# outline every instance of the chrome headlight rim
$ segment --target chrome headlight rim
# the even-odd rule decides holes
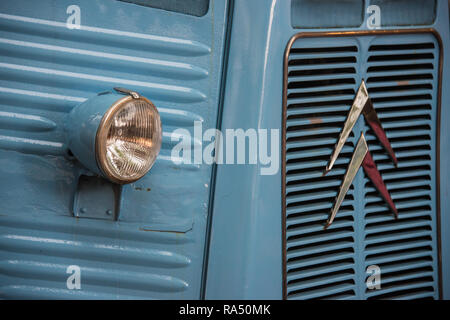
[[[114,173],[114,171],[111,167],[107,158],[106,147],[107,149],[107,138],[109,130],[116,114],[129,102],[133,100],[143,100],[150,106],[157,115],[158,122],[162,132],[162,127],[159,112],[153,103],[145,97],[138,95],[134,93],[123,97],[118,100],[106,111],[101,120],[97,130],[95,141],[95,153],[97,165],[102,174],[111,181],[118,184],[126,184],[134,182],[140,179],[147,174],[152,167],[155,161],[152,162],[147,170],[143,174],[130,179],[124,178]],[[159,153],[162,141],[162,137],[158,137],[160,143],[157,151],[157,155]]]

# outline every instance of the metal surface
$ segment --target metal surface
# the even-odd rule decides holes
[[[362,81],[350,110],[348,117],[339,136],[339,138],[330,160],[325,170],[324,175],[329,172],[332,168],[349,136],[352,131],[354,126],[365,106],[369,98],[365,85],[364,81]]]
[[[280,236],[281,222],[279,215],[281,209],[280,184],[280,170],[274,175],[260,175],[261,164],[253,165],[217,165],[216,185],[214,195],[206,288],[205,299],[280,299],[282,287],[281,276],[281,240]],[[282,78],[282,60],[283,50],[289,34],[285,28],[289,23],[289,1],[235,1],[230,41],[230,49],[224,94],[224,101],[221,130],[241,128],[245,131],[249,128],[281,129],[280,109],[282,84],[277,80]]]
[[[398,218],[398,212],[396,207],[386,186],[380,173],[377,168],[376,164],[371,155],[369,150],[365,155],[362,166],[367,176],[370,180],[375,188],[379,193],[383,199],[388,205],[391,211],[396,219]]]
[[[205,299],[278,298],[287,297],[285,284],[293,278],[286,273],[286,170],[285,138],[281,139],[281,171],[273,176],[259,176],[260,165],[240,166],[218,166],[215,179],[211,179],[209,166],[175,165],[169,161],[170,131],[176,127],[190,128],[194,120],[204,121],[204,127],[215,126],[219,86],[223,89],[223,114],[217,125],[223,128],[283,128],[289,115],[284,99],[283,60],[287,44],[297,32],[312,38],[318,35],[304,29],[293,29],[289,20],[291,0],[236,1],[230,38],[228,67],[223,77],[226,82],[219,84],[226,3],[212,0],[208,14],[200,19],[174,13],[129,9],[128,3],[110,7],[107,0],[77,1],[52,1],[52,10],[42,2],[32,6],[23,1],[0,3],[0,99],[0,176],[2,212],[0,218],[0,281],[2,298],[199,298],[201,272],[205,272]],[[123,218],[116,222],[88,219],[73,219],[68,212],[79,167],[68,158],[63,127],[64,117],[72,108],[97,93],[115,86],[137,89],[158,105],[165,128],[163,146],[151,177],[124,188]],[[394,111],[404,116],[411,115],[410,123],[425,127],[415,132],[429,136],[432,151],[420,149],[396,153],[400,160],[405,154],[429,156],[412,164],[430,166],[431,191],[408,191],[418,206],[428,207],[432,200],[416,198],[429,194],[435,201],[437,232],[431,239],[437,241],[440,275],[428,270],[434,263],[432,255],[421,256],[418,249],[403,270],[421,267],[423,276],[440,279],[441,297],[450,298],[450,237],[450,178],[450,127],[445,123],[450,117],[450,90],[445,90],[450,82],[448,2],[440,0],[437,4],[435,20],[420,35],[432,32],[437,39],[432,73],[439,86],[425,90],[436,109],[422,111],[429,119],[417,119],[420,110]],[[355,237],[357,254],[385,255],[392,247],[377,249],[377,233],[393,227],[380,216],[375,216],[369,224],[358,224],[358,231],[367,228],[369,238]],[[330,35],[328,45],[338,45],[340,39],[357,36],[362,46],[377,33],[362,24],[346,34],[336,29],[322,29]],[[390,237],[394,241],[402,241],[410,235],[423,234],[417,243],[428,247],[429,230],[436,225],[424,215],[424,223],[409,222],[404,233]],[[352,247],[329,236],[327,246],[302,249],[327,259],[327,250],[336,250],[333,257],[351,259],[355,254],[346,252]],[[399,45],[398,39],[389,36],[411,34],[409,40],[417,43],[416,26],[405,26],[399,31],[397,27],[381,30],[390,46]],[[82,264],[82,290],[66,290],[68,264]],[[360,263],[356,275],[342,275],[343,284],[332,292],[342,298],[355,298],[344,290],[350,281],[365,282],[364,264]],[[81,29],[69,30],[66,26],[66,8],[73,3],[80,4],[82,11]],[[341,212],[328,232],[352,237],[348,229],[355,226],[347,212]],[[386,159],[370,135],[366,135],[375,162],[386,161],[379,168],[382,174],[392,177]],[[305,157],[320,157],[308,164],[325,167],[336,139],[324,153],[304,152]],[[212,212],[209,258],[203,265],[206,219]],[[371,208],[356,207],[369,216],[383,209],[371,198]],[[347,150],[345,145],[335,167],[343,173]],[[411,297],[438,297],[434,286],[429,286],[430,292],[420,292]],[[343,264],[327,268],[332,273],[345,271],[347,260],[342,260]],[[404,185],[394,184],[397,190],[393,197],[401,197]],[[310,113],[305,122],[324,120]],[[393,147],[401,144],[401,132],[397,132]],[[341,129],[345,114],[335,116]],[[380,112],[380,120],[385,123],[388,112]],[[365,182],[364,174],[357,174],[357,183]],[[307,217],[311,227],[315,228],[313,217]],[[330,279],[321,279],[323,287],[330,283]],[[384,102],[373,102],[377,111]],[[395,126],[391,119],[387,136]],[[340,181],[327,182],[338,188]],[[365,187],[364,192],[374,192],[373,188]],[[427,170],[418,169],[418,173],[429,174]],[[314,277],[314,272],[308,271],[304,275]],[[319,218],[323,223],[328,211]],[[335,105],[332,113],[343,107]],[[212,209],[208,198],[215,200]],[[304,225],[303,234],[311,231]]]
[[[338,39],[342,37],[350,37],[348,38],[357,37],[368,36],[367,39],[380,39],[381,44],[383,42],[381,36],[386,35],[386,36],[393,35],[399,35],[403,34],[406,35],[414,33],[421,34],[429,33],[435,35],[437,44],[437,48],[442,49],[442,43],[438,34],[432,29],[426,29],[416,30],[408,29],[400,30],[384,30],[376,31],[363,30],[359,31],[337,32],[311,33],[311,32],[299,33],[292,38],[287,48],[285,58],[285,76],[284,81],[285,84],[284,89],[284,93],[283,97],[286,99],[288,91],[287,86],[287,78],[288,58],[291,46],[298,39],[302,38],[306,38],[311,39],[311,37],[326,37],[330,39],[335,36]],[[438,60],[436,69],[437,71],[437,87],[440,87],[442,82],[442,51],[440,50],[439,51],[438,55],[440,59]],[[440,226],[439,221],[439,214],[437,214],[435,218],[435,225],[437,237],[437,241],[435,243],[436,248],[439,250],[440,242],[439,237],[441,224]],[[439,116],[440,104],[440,96],[436,95],[436,114],[437,116],[436,121],[438,124],[440,120]],[[348,292],[345,290],[352,290],[353,285],[345,285],[343,284],[340,290],[334,292],[334,294],[338,294],[338,292]],[[372,250],[365,249],[369,251],[361,252],[356,252],[356,257],[367,256],[371,256]],[[359,281],[363,280],[363,275],[362,270],[358,268],[355,275],[357,280]],[[436,255],[438,264],[434,272],[437,274],[440,274],[440,259],[439,254]],[[346,283],[350,283],[353,276],[349,275],[344,278]],[[284,102],[284,110],[283,117],[286,121],[286,100]],[[437,131],[433,130],[435,133],[435,137],[439,137],[439,126],[436,126]],[[385,294],[392,295],[395,290],[395,286],[389,291],[385,292],[393,292]],[[436,200],[436,208],[439,209],[439,195]],[[363,297],[362,293],[358,293],[358,289],[354,292],[359,297]],[[439,158],[439,148],[436,148],[436,157]],[[284,291],[285,297],[287,297],[287,288],[285,284]],[[376,297],[378,293],[374,292],[373,294],[369,295],[369,297]],[[434,176],[439,185],[439,174]],[[371,223],[366,222],[364,228],[367,228],[367,226],[371,226]],[[286,223],[285,216],[284,214],[283,223],[285,229]],[[341,234],[343,238],[345,234],[351,235],[352,233],[346,232]],[[364,40],[364,38],[360,38],[363,44],[369,42]],[[286,284],[288,280],[285,273],[284,275],[285,283]],[[359,222],[355,225],[358,229],[355,230],[361,230],[361,227],[358,227]],[[285,195],[286,193],[285,188],[281,188],[283,189],[282,194]],[[436,281],[438,282],[437,289],[441,285],[440,281]],[[283,176],[283,184],[286,180],[286,176]],[[355,192],[360,193],[356,190],[359,190],[358,187],[355,187]],[[375,35],[380,37],[375,38],[369,36]],[[439,194],[433,191],[432,190],[432,195]],[[356,202],[355,204],[357,208],[361,208]],[[440,88],[437,88],[436,92],[440,92]],[[357,236],[359,240],[354,241],[361,241],[360,236]],[[286,212],[286,206],[282,211]],[[283,236],[284,238],[289,235],[284,234]],[[286,251],[284,251],[285,257],[286,260]],[[286,134],[286,131],[284,127],[284,134]],[[286,263],[284,269],[286,273]],[[438,187],[435,191],[439,192]],[[389,42],[392,41],[391,38],[389,38]],[[377,97],[383,95],[377,94]],[[283,165],[285,164],[285,161],[282,161]],[[367,76],[361,75],[362,78]],[[425,291],[422,296],[426,295]],[[357,262],[357,266],[358,266],[360,262]],[[344,222],[343,226],[347,225]],[[377,260],[370,259],[372,260],[372,262]],[[332,294],[333,290],[329,292]],[[431,158],[434,158],[433,154]],[[285,172],[284,168],[282,172]],[[349,224],[353,226],[353,223]],[[333,230],[328,232],[334,232]],[[440,141],[436,139],[437,142]],[[434,279],[430,277],[429,279]],[[422,275],[425,277],[425,274]],[[369,87],[369,91],[371,90]],[[431,145],[435,145],[434,143]],[[367,247],[367,243],[365,246]],[[394,146],[395,149],[395,143]]]
[[[364,80],[362,81],[351,108],[332,155],[330,161],[325,170],[324,175],[328,173],[331,169],[354,127],[361,113],[363,113],[366,121],[379,141],[386,150],[397,168],[398,164],[395,154],[374,108],[368,93]],[[351,161],[348,167],[341,186],[335,203],[333,206],[330,217],[326,223],[325,228],[329,227],[338,211],[341,204],[361,164],[371,181],[380,193],[397,219],[398,213],[394,203],[372,158],[368,149],[363,132],[358,142]]]
[[[120,93],[126,94],[131,96],[135,99],[139,99],[140,97],[139,93],[132,91],[128,89],[119,87],[115,87],[114,90]]]
[[[417,26],[376,30],[368,30],[365,23],[351,30],[327,29],[323,32],[331,34],[321,42],[313,37],[319,34],[307,29],[293,29],[289,20],[291,1],[236,1],[230,43],[230,51],[224,100],[222,128],[284,128],[286,117],[295,115],[294,110],[287,110],[285,102],[286,92],[285,80],[287,65],[282,66],[287,54],[286,45],[297,34],[312,46],[322,43],[322,47],[349,45],[347,39],[358,35],[357,44],[365,45],[370,40],[380,41],[393,46],[398,45],[400,40],[392,35],[402,35],[413,43],[418,43],[425,32],[434,33],[436,38],[430,37],[435,46],[432,74],[437,84],[431,91],[430,100],[436,108],[433,112],[424,107],[423,114],[432,116],[427,122],[436,124],[430,130],[429,138],[435,148],[432,152],[421,149],[409,152],[411,156],[427,153],[431,159],[416,162],[428,164],[435,180],[431,182],[436,212],[442,212],[442,216],[436,215],[437,229],[437,246],[441,244],[438,237],[442,235],[442,249],[434,251],[442,252],[442,266],[445,271],[450,264],[450,216],[445,214],[450,209],[450,202],[446,196],[450,189],[449,168],[438,163],[448,163],[450,154],[450,128],[444,124],[449,115],[450,90],[445,90],[445,85],[450,79],[449,65],[444,57],[450,49],[448,35],[449,30],[447,1],[437,1],[436,20],[416,37]],[[285,197],[286,187],[286,154],[281,152],[280,173],[275,176],[258,176],[259,166],[218,166],[214,202],[206,294],[206,298],[226,299],[239,298],[283,298],[283,285],[293,278],[285,273],[286,243]],[[326,107],[331,113],[330,118],[316,116],[317,111],[314,107],[304,109],[304,118],[291,121],[305,126],[322,121],[321,127],[304,132],[304,144],[300,140],[296,145],[310,148],[300,153],[309,167],[316,167],[319,177],[326,165],[355,94],[342,95],[342,100],[350,100],[345,104]],[[327,241],[327,246],[303,248],[304,255],[315,254],[323,257],[324,262],[333,257],[351,259],[355,254],[344,250],[356,250],[358,256],[368,253],[373,254],[376,250],[370,247],[365,248],[367,240],[360,236],[355,239],[356,248],[352,249],[353,243],[338,242],[334,237],[318,232],[316,239]],[[381,146],[374,144],[375,138],[366,134],[375,161],[379,162],[381,158],[389,163],[378,167],[382,175],[392,163]],[[341,212],[342,221],[336,221],[327,233],[354,236],[345,230],[353,226],[349,212]],[[307,235],[310,230],[321,230],[330,212],[327,207],[318,217],[319,223],[314,224],[314,215],[309,216],[304,220],[303,231]],[[329,147],[315,151],[317,141],[306,140],[313,134],[332,130],[337,137],[329,140]],[[347,78],[355,78],[354,84],[340,86],[356,91],[361,80],[356,74],[356,67],[366,62],[368,57],[364,56],[353,64],[345,63],[346,67],[355,67],[355,72],[347,74]],[[345,288],[347,279],[364,283],[366,263],[358,264],[358,275],[342,275],[344,284],[331,292]],[[391,115],[411,116],[410,122],[418,125],[417,115],[421,111],[395,109]],[[442,278],[443,296],[448,299],[450,291],[450,275],[444,272],[441,276],[434,274],[435,279]],[[345,159],[349,160],[347,153],[354,151],[350,143],[337,163],[341,176],[345,173]],[[355,267],[354,263],[343,260],[342,264],[327,268],[332,273]],[[419,251],[416,256],[404,270],[415,267],[421,263],[425,269],[431,264],[427,260],[420,262]],[[373,244],[376,224],[358,224],[358,231],[367,227]],[[330,175],[326,184],[338,189],[341,181]],[[384,219],[403,225],[403,221],[397,222],[386,214],[377,218],[380,225]],[[394,133],[397,137],[393,143],[394,150],[403,143],[399,133]],[[359,206],[367,214],[373,214],[382,207],[373,202],[372,213]],[[386,104],[379,101],[384,95],[378,91],[375,109]],[[438,297],[435,287],[431,293],[423,292],[419,296]],[[333,128],[327,128],[327,120],[335,119],[338,124]],[[430,200],[410,200],[417,205],[428,205]],[[378,112],[383,125],[389,112]],[[336,193],[325,193],[330,199],[329,210]],[[395,123],[390,121],[387,131],[395,131]],[[286,139],[281,139],[281,151],[286,149]],[[436,227],[435,221],[426,224],[423,228]],[[322,285],[327,288],[331,279],[323,279]],[[314,272],[305,270],[303,276],[314,276]],[[362,173],[357,175],[358,183],[365,179]],[[401,189],[397,189],[395,197],[403,196]],[[391,228],[388,222],[385,227],[379,226],[378,230]],[[393,236],[401,242],[405,235]],[[396,156],[407,157],[407,150]],[[416,198],[418,193],[411,192],[411,198]],[[396,82],[389,82],[388,87],[394,87]],[[358,128],[363,125],[362,120],[357,123]],[[340,295],[342,299],[355,297]],[[331,79],[338,79],[340,75],[334,75]],[[425,101],[417,100],[417,106]],[[294,221],[293,217],[289,222],[289,227]],[[380,250],[378,254],[383,255],[385,251]],[[373,37],[379,34],[387,37]],[[404,210],[406,203],[398,210]],[[392,178],[393,173],[385,173]],[[309,285],[315,284],[312,278]],[[364,23],[369,15],[363,17]],[[422,272],[428,277],[429,272]]]
[[[78,180],[76,192],[74,197],[73,212],[77,218],[87,218],[100,219],[112,221],[116,221],[119,216],[121,190],[121,186],[113,183],[101,177],[95,176],[91,176],[81,175]]]
[[[388,154],[397,168],[398,162],[396,158],[395,154],[379,119],[372,102],[369,98],[363,110],[363,114],[368,124],[371,128],[377,137],[379,141],[385,149]]]
[[[200,297],[212,166],[204,164],[174,164],[171,159],[171,150],[177,142],[171,140],[171,133],[178,128],[186,129],[192,135],[194,121],[200,121],[205,128],[215,128],[217,117],[224,41],[227,1],[213,0],[205,17],[196,17],[112,0],[34,1],[0,1],[0,111],[21,115],[22,127],[15,127],[10,116],[0,128],[0,297],[5,298],[44,298],[149,299],[153,298],[196,299]],[[164,129],[161,151],[149,175],[123,187],[118,221],[73,218],[71,209],[79,175],[86,173],[69,152],[65,127],[68,113],[76,106],[99,93],[115,87],[124,87],[148,97],[158,108]],[[66,286],[68,265],[78,265],[81,270],[81,290],[69,290]],[[72,5],[80,6],[81,28],[69,29],[67,8]],[[124,95],[115,93],[107,107]],[[192,147],[200,148],[199,141],[192,139]]]
[[[386,203],[388,204],[390,209],[397,219],[398,217],[398,212],[386,186],[373,160],[369,150],[363,132],[361,134],[345,174],[329,218],[326,223],[325,229],[330,226],[334,219],[359,169],[362,166],[367,176],[381,195]]]
[[[325,228],[329,227],[332,223],[355,177],[366,156],[368,152],[368,147],[363,132],[358,141],[354,152],[344,177],[334,204],[329,218],[326,223]]]
[[[66,155],[73,155],[75,159],[81,163],[81,168],[86,168],[91,172],[104,177],[104,174],[97,158],[97,139],[100,125],[104,117],[108,112],[111,106],[115,105],[118,101],[122,101],[131,97],[111,91],[106,91],[93,96],[82,103],[74,107],[65,118],[63,125],[66,133],[65,141],[67,150],[65,151]]]

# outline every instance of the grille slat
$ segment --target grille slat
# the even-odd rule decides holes
[[[401,293],[403,299],[409,299],[411,294],[406,294],[405,291],[410,291],[408,292],[415,293],[423,290],[432,291],[436,290],[432,286],[428,286],[429,283],[433,281],[432,277],[427,277],[418,279],[416,283],[408,283],[404,281],[399,284],[401,285],[393,283],[391,288],[387,289],[381,289],[380,292],[368,292],[369,299],[375,297],[378,299],[387,299],[385,298],[393,299],[400,296]]]
[[[428,257],[430,252],[431,246],[423,244],[424,246],[411,249],[407,250],[408,249],[403,249],[392,251],[391,249],[390,253],[383,254],[382,256],[374,255],[374,254],[366,256],[366,263],[370,265],[373,264],[381,265],[384,263],[398,262],[402,262],[411,259],[422,257]]]
[[[324,250],[319,260],[316,256],[318,252],[307,249],[297,256],[289,258],[287,265],[288,271],[295,270],[308,267],[321,266],[325,264],[333,263],[341,261],[353,260],[354,253],[352,249],[352,245],[349,240],[346,246],[341,245],[339,249],[335,249],[335,246],[327,246],[328,250]]]
[[[419,90],[400,90],[395,92],[389,91],[387,95],[385,92],[369,92],[373,102],[378,103],[376,102],[383,101],[401,101],[416,100],[419,98],[431,99],[430,90],[426,89],[421,89]]]
[[[392,251],[408,250],[411,249],[415,248],[419,246],[426,246],[431,244],[431,239],[427,240],[416,240],[421,238],[412,238],[412,240],[405,241],[401,243],[390,244],[384,245],[383,246],[377,245],[376,247],[372,245],[368,247],[366,247],[368,254],[371,254],[375,252],[379,254],[382,253],[388,253]],[[387,269],[383,268],[383,273],[388,273],[390,269]],[[403,262],[403,260],[399,261]]]
[[[421,230],[427,230],[431,228],[431,224],[427,221],[414,221],[404,222],[401,220],[394,220],[397,222],[393,225],[390,225],[381,227],[373,228],[375,227],[366,226],[366,238],[371,240],[367,240],[366,244],[371,244],[375,243],[379,241],[387,242],[390,238],[385,236],[385,233],[395,231],[396,235],[400,235],[401,230],[407,229],[408,233],[407,236],[411,236],[415,234],[414,233],[413,229],[418,229],[418,232],[421,232]],[[379,239],[382,238],[382,240]]]
[[[387,111],[384,109],[391,110],[393,108],[403,108],[404,111],[406,107],[413,109],[417,109],[419,107],[422,109],[426,110],[430,110],[431,108],[430,101],[426,99],[416,99],[413,101],[408,101],[407,103],[400,101],[396,101],[378,102],[377,105],[377,111],[379,112],[383,112]]]
[[[342,62],[332,62],[317,64],[312,64],[296,65],[290,64],[288,67],[289,72],[294,71],[299,71],[306,70],[310,71],[319,70],[324,71],[325,69],[332,73],[336,72],[345,74],[347,69],[350,70],[354,70],[355,67],[353,63],[355,61],[349,62],[344,62],[340,61]]]
[[[309,117],[305,119],[289,119],[288,117],[288,122],[289,126],[305,126],[317,124],[324,124],[340,122],[344,122],[346,118],[345,116],[336,116],[333,114],[328,115],[327,113],[317,115],[314,117]],[[316,128],[315,130],[311,130],[313,131],[316,132]]]
[[[382,70],[385,67],[389,67],[393,66],[396,67],[405,68],[407,67],[415,69],[414,64],[416,61],[422,65],[431,64],[434,62],[434,57],[426,55],[425,57],[423,56],[417,56],[413,58],[415,59],[399,60],[392,60],[392,61],[387,59],[383,61],[371,61],[366,64],[371,68],[378,68],[378,70]],[[425,66],[420,66],[423,67]]]
[[[332,92],[336,91],[341,90],[347,92],[352,92],[353,90],[353,85],[323,85],[316,87],[301,88],[295,87],[299,85],[299,82],[290,82],[290,86],[288,86],[288,95],[293,94],[297,94],[302,93],[306,95],[307,96],[311,94],[311,93],[315,93],[319,92],[323,94],[325,94],[328,92]]]
[[[330,134],[336,134],[336,135],[340,132],[336,129],[338,128],[328,127],[318,128],[314,130],[307,130],[300,128],[296,127],[292,127],[295,128],[291,131],[288,131],[286,135],[287,139],[300,137],[307,136],[323,135]]]
[[[341,271],[335,272],[330,276],[324,276],[326,277],[320,276],[321,277],[313,276],[317,278],[309,281],[305,280],[300,283],[296,283],[291,280],[290,282],[290,286],[293,291],[315,288],[319,286],[329,285],[330,281],[343,282],[341,281],[353,280],[354,275],[352,273],[352,268]]]
[[[438,298],[437,283],[435,188],[435,128],[436,120],[439,54],[436,38],[429,34],[375,36],[368,41],[359,41],[357,37],[321,38],[300,38],[293,42],[287,65],[285,170],[286,232],[286,290],[288,299],[375,299]],[[396,169],[372,131],[362,119],[358,121],[329,174],[322,176],[348,114],[356,92],[362,79],[366,79],[369,94],[399,162]],[[361,131],[365,133],[370,152],[399,212],[399,219],[395,218],[369,179],[360,170],[348,192],[332,225],[324,231],[323,226],[328,217]],[[366,286],[366,267],[374,264],[381,268],[381,290],[369,290]]]
[[[324,266],[320,266],[315,268],[304,269],[299,271],[292,272],[287,279],[288,281],[297,280],[318,276],[326,272],[340,272],[348,270],[354,268],[354,264],[347,262],[340,262],[332,264],[328,264]],[[430,265],[422,264],[421,266],[425,267]]]
[[[353,100],[354,96],[354,92],[350,93],[345,93],[332,95],[322,96],[318,96],[311,98],[306,98],[304,97],[300,99],[298,98],[292,98],[288,96],[288,105],[295,104],[307,104],[311,105],[324,104],[330,104],[332,105],[337,101],[347,100],[351,102]]]
[[[402,130],[390,131],[389,132],[386,128],[385,130],[386,134],[389,139],[403,138],[407,138],[411,137],[411,134],[415,136],[424,136],[428,134],[430,130],[416,130],[412,133],[411,132],[411,131],[404,127],[401,127]],[[368,133],[366,136],[366,141],[373,141],[377,140],[375,136],[371,134]]]
[[[349,52],[333,52],[327,51],[323,52],[309,53],[302,52],[302,53],[299,52],[297,53],[294,48],[290,55],[289,62],[290,62],[294,60],[300,60],[311,59],[315,60],[320,59],[324,59],[345,58],[352,57],[356,59],[356,55],[348,53]],[[329,48],[323,48],[326,50]],[[356,52],[356,47],[355,50]]]
[[[341,282],[330,284],[326,287],[314,288],[311,290],[300,292],[302,293],[293,292],[290,298],[293,299],[309,299],[328,298],[322,294],[325,290],[329,295],[329,296],[337,294],[345,293],[346,292],[351,291],[353,296],[352,290],[354,287],[354,281],[347,281],[345,282]]]
[[[291,158],[296,159],[301,159],[305,158],[310,160],[311,158],[327,156],[325,157],[328,157],[332,150],[331,148],[316,148],[312,150],[308,150],[308,152],[302,151],[291,151],[289,155]],[[342,150],[342,153],[350,153],[353,151],[353,147],[352,147],[345,145]],[[286,159],[289,160],[289,158]]]
[[[287,207],[286,211],[288,215],[292,213],[303,212],[307,213],[312,211],[321,210],[327,210],[327,214],[331,208],[331,204],[328,202],[315,202],[312,204],[302,205],[298,205],[291,207]],[[346,199],[348,200],[344,200],[341,206],[341,207],[345,207],[351,205],[351,200]]]
[[[320,223],[315,223],[312,225],[291,225],[289,229],[289,226],[288,229],[287,234],[288,240],[291,235],[295,236],[299,234],[304,234],[317,231],[318,227],[320,227]],[[351,227],[353,223],[353,221],[352,220],[348,221],[338,221],[337,219],[335,226],[335,227],[340,229],[343,228]]]
[[[302,223],[321,222],[328,217],[328,212],[325,213],[321,212],[323,213],[318,213],[313,215],[309,217],[300,217],[290,218],[288,215],[287,222],[287,226],[288,228],[293,225],[297,225]],[[342,214],[341,217],[344,217],[351,216],[352,212],[353,211],[348,211],[342,210]]]
[[[298,82],[309,83],[313,82],[315,83],[321,81],[336,82],[336,80],[343,80],[350,81],[354,80],[345,72],[341,72],[343,73],[338,73],[321,75],[313,74],[314,75],[309,75],[310,77],[309,79],[307,75],[291,76],[292,82]]]

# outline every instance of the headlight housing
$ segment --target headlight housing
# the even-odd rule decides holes
[[[69,147],[73,154],[90,170],[105,177],[115,183],[124,184],[133,182],[144,176],[152,167],[161,148],[162,136],[162,128],[159,113],[151,101],[134,92],[123,89],[116,89],[120,93],[105,93],[88,100],[72,110],[69,116]]]

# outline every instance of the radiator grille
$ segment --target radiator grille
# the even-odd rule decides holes
[[[295,40],[289,52],[287,67],[285,159],[286,277],[286,294],[288,299],[314,299],[437,298],[437,272],[435,192],[435,133],[439,57],[438,44],[432,34],[395,35],[328,38],[302,38]],[[395,220],[371,183],[360,170],[342,205],[334,222],[327,230],[323,229],[361,131],[364,131],[373,157],[399,211],[399,219]],[[399,161],[399,167],[395,168],[362,118],[358,120],[332,171],[325,176],[322,175],[344,123],[357,89],[362,79],[366,81],[371,98]],[[367,275],[366,270],[369,265],[378,265],[381,269],[381,290],[369,290],[366,285]]]
[[[396,45],[386,44],[378,38],[370,45],[366,64],[368,90],[378,114],[399,160],[398,169],[393,167],[369,129],[367,136],[368,143],[378,167],[399,211],[400,220],[393,220],[387,213],[387,209],[369,180],[364,180],[365,205],[364,210],[364,250],[366,266],[376,264],[383,270],[383,287],[379,290],[366,290],[367,298],[398,298],[435,297],[435,282],[437,275],[435,266],[435,236],[433,232],[435,224],[433,208],[434,192],[434,149],[434,109],[435,90],[438,82],[435,72],[438,61],[438,55],[434,41],[418,42],[399,39]]]

